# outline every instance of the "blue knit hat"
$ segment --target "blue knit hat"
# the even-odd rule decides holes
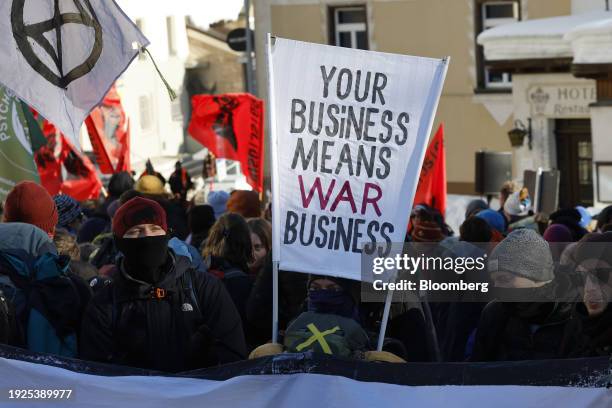
[[[226,191],[213,191],[208,194],[208,204],[212,207],[214,211],[215,217],[217,219],[227,211],[227,202],[230,196]]]
[[[69,226],[75,220],[82,216],[82,209],[80,204],[70,196],[61,194],[63,195],[57,195],[53,198],[58,211],[58,215],[59,217],[57,226],[65,228]]]
[[[479,212],[475,217],[481,218],[487,222],[491,228],[495,229],[499,232],[504,234],[505,226],[503,216],[497,211],[491,209],[487,209]]]

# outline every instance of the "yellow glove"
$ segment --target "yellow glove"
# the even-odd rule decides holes
[[[366,361],[373,362],[379,362],[400,363],[406,363],[405,360],[390,352],[384,351],[366,351],[364,357]]]
[[[262,345],[261,345],[254,349],[249,355],[249,359],[255,359],[261,357],[276,355],[281,353],[285,350],[282,344],[274,343],[267,343]]]

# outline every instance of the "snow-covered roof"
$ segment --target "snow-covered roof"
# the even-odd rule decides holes
[[[499,26],[485,31],[478,36],[477,40],[479,44],[484,46],[485,58],[490,61],[503,60],[535,59],[569,57],[573,56],[571,40],[566,38],[566,34],[577,28],[612,19],[612,12],[600,11],[595,11],[573,15],[523,21]]]
[[[580,64],[612,63],[612,15],[609,18],[580,25],[571,30],[565,35],[564,39],[571,43],[574,59],[573,63]]]

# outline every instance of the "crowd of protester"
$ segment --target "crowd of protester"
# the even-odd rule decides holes
[[[0,237],[0,342],[19,347],[94,361],[173,372],[212,366],[276,353],[309,351],[372,361],[500,361],[599,356],[612,354],[612,252],[604,247],[612,243],[612,206],[602,210],[594,220],[584,208],[560,209],[552,214],[532,213],[529,192],[506,182],[500,192],[501,209],[491,209],[484,200],[473,200],[466,209],[465,220],[456,235],[438,211],[424,204],[413,207],[406,242],[435,243],[453,257],[486,253],[489,263],[484,277],[497,291],[532,301],[442,302],[405,301],[393,303],[382,352],[375,352],[383,313],[383,303],[361,303],[359,282],[327,276],[281,271],[279,275],[279,341],[272,344],[272,243],[271,212],[253,191],[211,191],[204,205],[187,201],[191,180],[179,162],[169,181],[171,193],[164,178],[149,165],[136,181],[127,173],[114,174],[108,183],[107,196],[98,203],[80,203],[65,194],[51,197],[43,187],[31,182],[18,183],[9,194],[1,210]]]

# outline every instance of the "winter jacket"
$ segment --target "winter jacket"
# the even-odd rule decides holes
[[[383,350],[392,352],[410,362],[420,362],[433,361],[433,354],[428,348],[428,339],[427,328],[423,313],[418,307],[412,307],[400,314],[390,317],[388,324]],[[402,350],[392,347],[393,342],[389,340],[395,340],[401,342]],[[377,304],[381,311],[379,316],[382,316],[382,310],[385,304]],[[375,334],[377,340],[380,327],[376,327],[377,331]],[[361,303],[361,310],[365,304],[367,303]]]
[[[500,361],[523,360],[552,359],[563,357],[563,338],[570,317],[571,309],[571,303],[535,303],[529,304],[534,307],[534,315],[545,316],[534,320],[519,316],[519,308],[527,305],[522,303],[505,303],[494,301],[484,307],[476,333],[473,353],[471,357],[471,361]]]
[[[171,250],[164,279],[155,286],[135,279],[125,272],[120,261],[113,280],[97,292],[88,307],[84,318],[81,338],[82,358],[98,361],[169,372],[176,372],[233,362],[246,358],[246,347],[240,317],[230,297],[220,281],[208,274],[195,271],[191,266],[189,258],[175,255]]]
[[[432,304],[435,306],[445,306],[445,313],[438,315],[438,321],[436,325],[438,339],[441,353],[444,361],[464,361],[466,345],[470,336],[477,328],[482,311],[487,303],[475,302],[455,302],[443,304]],[[439,307],[438,312],[442,312],[442,307]]]
[[[205,260],[205,264],[209,274],[213,275],[222,281],[237,309],[243,322],[243,327],[246,327],[246,313],[247,303],[252,287],[252,282],[248,275],[242,270],[230,264],[229,262],[222,258],[209,256]]]
[[[0,231],[0,288],[16,319],[12,327],[10,344],[30,350],[74,357],[77,352],[77,335],[80,331],[80,324],[85,308],[91,297],[91,289],[81,278],[70,272],[69,258],[58,256],[54,245],[46,233],[33,225],[20,223],[1,223]]]
[[[0,252],[0,287],[9,305],[15,311],[17,324],[11,332],[11,344],[34,351],[72,357],[77,356],[77,337],[85,307],[91,297],[91,289],[82,279],[68,271],[70,258],[51,252],[44,254],[39,257],[34,257],[22,250],[6,250]]]
[[[272,257],[269,253],[263,268],[256,280],[247,303],[246,313],[248,322],[253,330],[252,335],[255,344],[263,344],[272,338],[272,318],[273,282]],[[290,321],[294,319],[302,312],[307,293],[307,287],[308,275],[303,273],[279,271],[279,330],[282,331],[286,328]]]
[[[599,315],[594,317],[590,317],[583,303],[577,303],[574,308],[571,321],[567,326],[564,341],[568,357],[574,358],[604,356],[612,356],[612,304],[608,304],[607,308]]]
[[[0,344],[8,344],[18,346],[19,339],[17,337],[20,331],[17,324],[14,307],[13,305],[4,294],[2,290],[0,290]]]
[[[309,311],[303,313],[289,325],[284,337],[284,344],[288,352],[303,352],[311,350],[318,353],[323,353],[343,357],[355,357],[356,353],[368,351],[371,347],[368,335],[355,320],[333,314],[321,313]]]
[[[471,333],[477,328],[481,313],[487,302],[477,302],[476,300],[484,300],[486,295],[480,293],[464,292],[457,292],[454,297],[456,302],[430,302],[430,308],[435,326],[441,354],[444,361],[463,361],[465,357],[465,347]],[[441,254],[442,258],[450,257],[455,258],[461,257],[470,258],[486,257],[485,246],[462,241],[451,241],[447,239],[439,244],[446,248]],[[475,270],[462,274],[451,273],[442,275],[442,281],[451,281],[466,280],[472,282],[489,282],[489,277],[486,270]],[[450,293],[439,293],[446,299],[450,298]],[[427,295],[430,300],[436,297],[436,293]]]

